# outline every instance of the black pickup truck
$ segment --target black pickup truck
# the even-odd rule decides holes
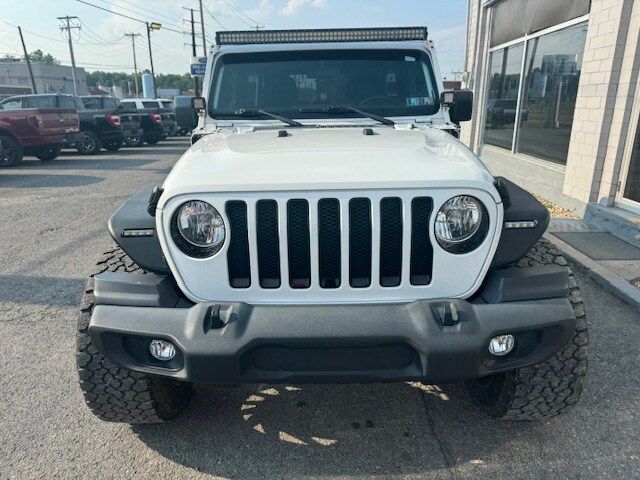
[[[92,112],[107,112],[111,115],[119,117],[122,134],[119,138],[102,143],[105,149],[113,151],[118,150],[127,139],[133,137],[140,137],[142,134],[141,122],[142,116],[137,111],[124,109],[119,100],[113,96],[94,95],[80,97],[84,105],[84,108]],[[82,111],[78,111],[82,119]]]
[[[149,144],[155,144],[168,136],[173,134],[176,130],[176,117],[175,112],[171,109],[166,107],[156,99],[123,99],[120,106],[126,111],[137,111],[141,117],[141,128],[143,132],[142,137],[125,139],[125,143],[129,146],[140,146],[145,142]]]
[[[79,118],[81,139],[70,146],[74,146],[80,153],[91,155],[99,153],[102,148],[111,151],[116,151],[122,146],[125,135],[116,99],[112,97],[104,97],[107,101],[101,101],[99,106],[94,102],[89,101],[89,106],[85,105],[82,98],[64,94],[38,94],[9,97],[1,102],[3,104],[9,102],[15,105],[19,101],[19,108],[64,109],[72,108],[76,110]],[[133,120],[127,123],[127,130],[132,129],[136,132],[140,127]]]

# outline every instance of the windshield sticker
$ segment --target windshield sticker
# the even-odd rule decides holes
[[[407,98],[406,99],[406,105],[410,107],[416,106],[433,105],[434,103],[432,98],[426,97],[409,97]]]

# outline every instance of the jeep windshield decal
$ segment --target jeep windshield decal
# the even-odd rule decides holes
[[[238,111],[256,112],[255,118],[269,116],[259,111],[286,118],[316,118],[319,113],[330,115],[350,117],[357,115],[368,117],[389,125],[388,117],[409,117],[434,115],[440,108],[437,86],[429,57],[424,51],[399,49],[360,49],[356,50],[309,50],[276,52],[229,53],[221,55],[215,65],[208,103],[209,113],[213,118],[228,119],[238,118]]]

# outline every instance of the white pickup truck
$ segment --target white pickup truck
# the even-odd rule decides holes
[[[403,28],[220,32],[209,57],[203,87],[207,97],[193,99],[200,121],[192,136],[193,145],[176,164],[162,186],[148,186],[126,202],[112,217],[108,226],[116,245],[104,255],[85,289],[78,329],[77,354],[80,382],[90,409],[103,420],[134,423],[163,421],[178,414],[190,397],[193,384],[290,383],[416,381],[435,383],[464,381],[474,402],[494,418],[533,420],[559,414],[578,401],[586,374],[588,335],[583,303],[569,267],[557,251],[541,239],[550,218],[546,209],[531,195],[505,179],[493,177],[476,156],[457,140],[458,123],[470,119],[473,98],[469,91],[444,91],[434,47],[424,27]]]

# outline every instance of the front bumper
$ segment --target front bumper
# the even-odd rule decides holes
[[[95,277],[95,305],[89,327],[92,341],[107,357],[129,369],[187,381],[226,384],[272,382],[310,383],[420,380],[433,383],[458,381],[516,369],[543,361],[564,346],[574,333],[575,315],[567,297],[568,279],[565,271],[556,267],[540,267],[544,271],[537,277],[527,277],[490,279],[486,284],[484,299],[480,294],[473,302],[457,299],[419,300],[407,303],[352,305],[258,305],[206,302],[183,307],[168,278],[162,276],[106,273]],[[486,348],[492,336],[508,333],[516,335],[516,349],[506,357],[492,357]],[[173,360],[163,363],[150,356],[148,346],[153,338],[169,339],[179,351]],[[523,300],[522,295],[540,298]]]

